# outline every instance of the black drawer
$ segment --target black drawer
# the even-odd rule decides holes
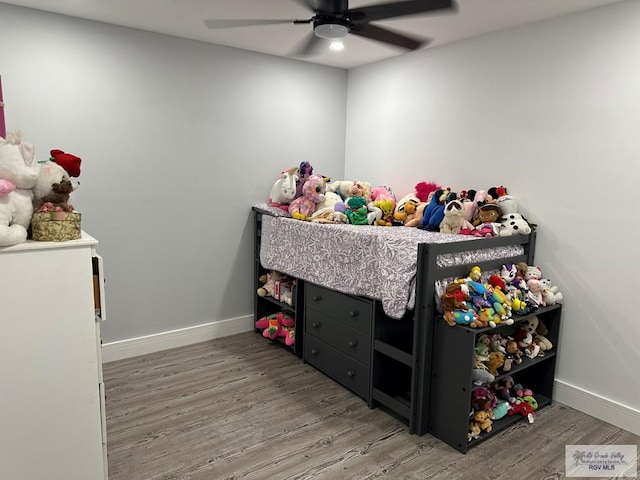
[[[362,299],[345,294],[313,284],[307,283],[305,286],[305,306],[315,310],[340,321],[369,335],[371,332],[371,321],[373,309],[373,301]]]
[[[368,401],[369,399],[369,369],[352,358],[344,354],[313,336],[305,333],[303,345],[304,353],[304,360],[332,378]]]
[[[370,362],[370,337],[366,334],[330,317],[312,309],[308,309],[305,320],[305,331],[310,334],[316,337],[345,354],[355,359],[365,366],[369,366]]]

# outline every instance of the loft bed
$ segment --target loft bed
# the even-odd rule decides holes
[[[430,232],[414,228],[320,224],[291,219],[283,210],[262,204],[253,207],[260,230],[257,234],[256,250],[263,268],[279,271],[294,277],[344,294],[372,299],[375,305],[372,345],[372,385],[369,406],[384,406],[407,420],[410,432],[420,435],[428,433],[432,345],[435,319],[439,314],[437,310],[437,293],[442,284],[454,278],[467,276],[472,267],[477,265],[485,272],[499,270],[502,264],[522,262],[533,265],[536,234],[486,238]]]

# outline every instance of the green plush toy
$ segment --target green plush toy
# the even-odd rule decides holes
[[[347,207],[345,213],[351,224],[358,225],[368,225],[368,210],[366,201],[365,197],[359,196],[353,196],[348,199],[346,203]]]

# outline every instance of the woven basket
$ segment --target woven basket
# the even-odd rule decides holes
[[[78,239],[81,238],[81,214],[76,212],[38,212],[33,214],[31,226],[32,230],[32,239],[38,241],[47,241],[58,242]]]

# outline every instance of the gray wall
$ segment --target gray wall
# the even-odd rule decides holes
[[[249,315],[253,312],[252,233],[250,206],[266,199],[279,171],[307,160],[319,172],[339,178],[343,175],[345,130],[346,71],[301,62],[0,4],[0,73],[3,79],[8,129],[20,129],[35,146],[38,158],[47,158],[50,148],[60,148],[83,157],[83,169],[73,203],[83,216],[83,229],[100,240],[99,252],[106,258],[109,321],[103,325],[103,340],[109,342]],[[34,285],[34,292],[51,286]]]
[[[536,259],[545,274],[559,285],[566,298],[558,376],[564,394],[584,397],[597,410],[604,404],[635,409],[634,431],[640,431],[637,367],[640,363],[640,324],[633,300],[638,296],[636,247],[640,233],[640,222],[635,205],[640,175],[638,126],[640,121],[640,1],[631,1],[413,54],[349,71],[346,170],[347,178],[367,176],[372,183],[392,185],[399,194],[409,193],[419,180],[434,181],[458,190],[505,184],[517,198],[525,215],[540,226]]]

